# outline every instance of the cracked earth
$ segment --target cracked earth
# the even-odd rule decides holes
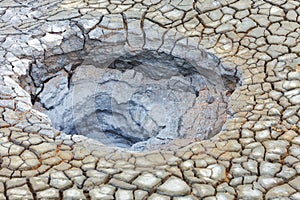
[[[179,200],[200,199],[300,199],[300,66],[300,2],[296,0],[241,0],[218,0],[214,1],[202,0],[129,0],[123,1],[107,0],[55,0],[35,1],[1,0],[0,5],[0,76],[0,199],[118,199],[122,200],[139,199]],[[105,145],[94,139],[81,135],[69,135],[54,128],[48,116],[35,106],[48,83],[63,74],[67,87],[72,86],[73,74],[82,65],[94,66],[110,63],[126,52],[137,52],[142,50],[153,51],[168,54],[178,58],[190,61],[213,83],[221,82],[216,74],[239,80],[234,87],[229,87],[227,93],[231,93],[226,111],[225,122],[220,132],[213,137],[201,141],[195,140],[182,147],[174,141],[175,150],[162,149],[143,152],[130,151]],[[221,63],[218,68],[202,64],[197,58],[210,58],[213,54]]]

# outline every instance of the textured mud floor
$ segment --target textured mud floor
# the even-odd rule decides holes
[[[0,5],[0,140],[0,199],[160,199],[300,199],[300,120],[300,2],[296,0],[252,0],[222,0],[214,1],[202,0],[166,1],[162,0],[108,1],[104,0],[66,1],[53,0],[39,1],[1,0]],[[163,52],[182,59],[188,60],[214,83],[220,82],[220,74],[239,78],[240,82],[230,97],[225,124],[221,132],[209,140],[196,141],[188,146],[173,151],[161,150],[140,153],[127,151],[103,145],[91,138],[76,135],[72,136],[59,132],[52,127],[48,117],[32,107],[33,97],[41,91],[30,91],[33,87],[43,91],[44,84],[53,79],[52,75],[63,71],[71,76],[78,65],[106,65],[130,51],[141,50]],[[223,66],[204,65],[196,58],[203,57],[209,59],[213,54]],[[91,81],[95,74],[90,73]]]

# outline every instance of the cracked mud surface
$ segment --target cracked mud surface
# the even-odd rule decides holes
[[[2,0],[0,4],[0,62],[0,136],[0,199],[200,199],[300,199],[300,193],[300,135],[300,52],[300,2],[283,0],[273,1],[230,0],[210,1],[161,1],[157,0],[131,1],[24,1]],[[32,98],[27,91],[34,95],[40,91],[29,91],[22,79],[27,78],[37,80],[34,84],[37,89],[44,83],[52,80],[51,76],[65,67],[64,72],[71,75],[76,68],[84,62],[78,58],[91,55],[88,65],[102,62],[101,53],[95,61],[92,47],[104,45],[113,48],[117,43],[124,44],[124,48],[136,50],[144,49],[161,51],[177,57],[195,60],[206,51],[218,57],[222,64],[221,73],[240,78],[241,83],[230,97],[227,119],[222,131],[211,139],[197,142],[175,151],[160,150],[146,153],[128,152],[103,145],[92,139],[76,135],[70,136],[53,129],[47,116],[32,108]],[[216,82],[220,81],[214,75],[215,69],[203,67],[201,72]],[[33,76],[46,78],[43,80],[33,77],[24,77],[29,70]],[[187,47],[190,51],[181,51]]]

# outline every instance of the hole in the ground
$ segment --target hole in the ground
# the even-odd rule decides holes
[[[220,66],[219,61],[213,57],[208,58],[210,62],[205,61],[204,68],[196,65],[189,60],[161,52],[143,50],[141,51],[127,51],[117,54],[107,61],[101,60],[103,56],[94,60],[96,56],[92,54],[84,61],[73,61],[66,65],[64,61],[58,64],[65,57],[51,57],[47,60],[53,64],[52,68],[39,63],[34,63],[30,69],[27,76],[21,78],[21,83],[32,96],[32,101],[35,108],[47,114],[52,121],[54,127],[69,134],[81,134],[98,140],[107,145],[141,151],[160,148],[171,149],[179,148],[195,141],[210,138],[220,131],[226,119],[226,113],[228,97],[228,92],[232,92],[235,86],[235,82],[232,76],[222,75],[218,70],[211,74],[205,68],[209,65]]]

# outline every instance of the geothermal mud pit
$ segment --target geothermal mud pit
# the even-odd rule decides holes
[[[31,94],[34,107],[48,115],[55,128],[69,134],[79,134],[96,139],[106,145],[140,151],[155,149],[175,149],[189,144],[195,141],[210,138],[219,132],[226,119],[227,98],[228,90],[232,90],[232,81],[229,77],[221,75],[218,71],[211,78],[188,61],[162,52],[150,51],[143,51],[133,52],[129,51],[106,62],[96,62],[91,58],[79,63],[73,63],[52,71],[46,70],[44,74],[31,69],[27,78],[21,79],[22,84]],[[218,61],[211,58],[210,62],[217,66]],[[206,65],[212,64],[208,62]]]

